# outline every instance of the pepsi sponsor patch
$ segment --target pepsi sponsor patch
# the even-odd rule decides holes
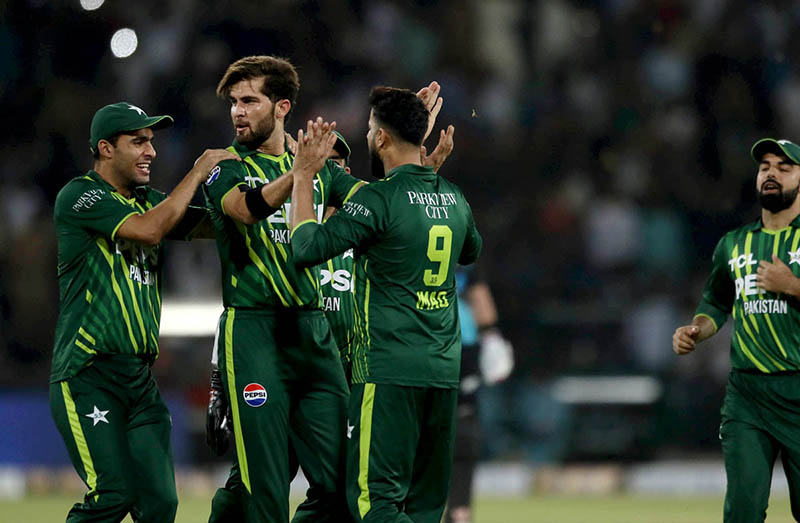
[[[267,399],[267,391],[261,384],[255,383],[250,383],[243,388],[243,398],[246,404],[251,407],[259,407],[266,403]]]
[[[209,173],[207,179],[205,183],[207,185],[211,185],[219,176],[221,169],[219,165],[216,165]]]

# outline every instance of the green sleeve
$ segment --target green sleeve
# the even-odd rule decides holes
[[[467,226],[465,239],[459,259],[459,264],[464,265],[468,265],[473,263],[477,260],[482,248],[482,238],[476,227],[471,209],[467,203]]]
[[[333,161],[327,161],[326,164],[331,176],[329,192],[329,198],[325,205],[341,208],[355,192],[358,186],[367,184],[365,182],[349,174]]]
[[[723,237],[716,246],[712,259],[712,269],[704,289],[701,301],[696,310],[695,316],[705,316],[711,319],[717,331],[726,322],[728,314],[732,311],[735,298],[735,283],[731,278],[727,261],[728,256],[725,246],[725,237]]]
[[[203,186],[203,191],[206,198],[207,205],[223,213],[222,202],[225,196],[231,191],[240,186],[249,187],[244,178],[249,175],[243,162],[238,162],[234,160],[225,160],[212,170]]]
[[[362,246],[385,230],[388,207],[385,199],[375,184],[362,188],[349,199],[340,210],[323,224],[319,224],[311,220],[299,224],[292,230],[291,241],[294,262],[302,266],[314,265],[328,260],[350,248]]]
[[[56,200],[54,214],[56,223],[62,223],[85,230],[104,235],[114,240],[118,229],[127,218],[139,213],[121,200],[121,196],[112,195],[109,190],[90,180],[77,179],[67,184],[61,191]]]

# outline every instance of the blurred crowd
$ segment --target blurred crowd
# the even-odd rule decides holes
[[[709,269],[711,252],[722,233],[756,217],[755,167],[748,148],[763,135],[800,140],[800,3],[788,1],[706,0],[541,0],[381,0],[338,2],[294,0],[203,2],[196,0],[107,2],[95,11],[82,10],[78,1],[9,0],[0,4],[0,182],[0,386],[43,387],[48,375],[58,297],[52,209],[55,196],[66,181],[92,167],[87,135],[93,111],[105,104],[126,99],[153,114],[173,114],[176,126],[156,134],[153,186],[169,192],[205,148],[227,146],[233,137],[226,101],[215,98],[215,86],[230,61],[252,53],[287,56],[300,70],[301,92],[289,129],[319,114],[336,121],[353,148],[353,173],[365,179],[369,171],[365,140],[368,90],[376,83],[415,89],[437,79],[445,101],[437,126],[456,125],[456,148],[441,174],[458,182],[470,201],[485,242],[479,269],[494,291],[505,335],[514,343],[518,363],[507,394],[526,384],[543,384],[562,374],[653,374],[668,384],[663,412],[694,412],[676,425],[688,443],[715,439],[716,414],[728,365],[728,337],[721,333],[696,355],[680,360],[671,353],[672,330],[690,319]],[[219,262],[212,241],[172,247],[165,281],[167,298],[210,299],[219,295]],[[137,31],[139,47],[129,58],[114,58],[109,49],[110,34],[124,26]],[[162,383],[183,382],[169,339],[162,344]],[[197,350],[201,369],[211,348],[204,343]]]

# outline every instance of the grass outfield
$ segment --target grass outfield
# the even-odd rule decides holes
[[[635,522],[658,523],[707,523],[713,521],[721,521],[721,497],[691,497],[591,496],[536,496],[525,498],[481,498],[476,505],[476,523],[582,523],[589,521],[596,523],[618,523]],[[63,521],[68,509],[75,500],[63,497],[31,497],[20,501],[0,500],[0,517],[2,521],[31,523]],[[195,523],[207,521],[209,506],[209,499],[181,499],[176,523]],[[772,500],[767,519],[769,523],[791,522],[788,498],[778,498]]]

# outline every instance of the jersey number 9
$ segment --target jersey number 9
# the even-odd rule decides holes
[[[449,226],[443,225],[433,225],[429,231],[429,239],[427,252],[427,256],[430,261],[439,264],[438,270],[435,274],[430,268],[425,270],[423,276],[424,285],[437,287],[442,285],[447,279],[450,260],[452,241],[452,231]]]

